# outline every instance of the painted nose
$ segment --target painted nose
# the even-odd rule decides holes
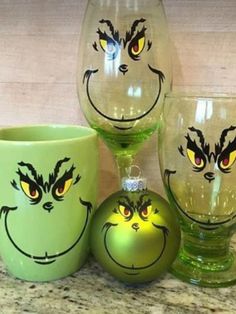
[[[133,223],[132,226],[133,229],[137,232],[139,228],[140,228],[138,223]]]
[[[124,64],[123,64],[119,66],[119,71],[121,71],[124,76],[125,74],[128,70],[128,65]]]
[[[49,212],[53,209],[53,203],[51,202],[47,202],[43,204],[43,208]]]
[[[212,172],[208,172],[204,174],[204,178],[209,181],[209,183],[213,180],[215,179],[215,174]]]

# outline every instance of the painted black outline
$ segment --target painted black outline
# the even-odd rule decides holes
[[[4,223],[5,227],[6,233],[10,241],[17,250],[25,256],[29,258],[34,260],[35,263],[42,265],[47,265],[52,263],[56,261],[56,258],[60,257],[66,254],[70,251],[78,244],[84,233],[86,229],[89,220],[89,216],[92,210],[92,205],[90,202],[84,201],[80,198],[79,198],[81,205],[86,207],[87,213],[87,214],[84,226],[80,234],[77,239],[70,247],[65,250],[57,254],[49,255],[46,251],[44,256],[37,256],[26,252],[21,249],[16,243],[11,236],[10,233],[7,222],[8,215],[10,211],[13,211],[18,209],[18,207],[11,207],[3,206],[0,210],[0,220],[3,212],[5,215]],[[50,259],[50,261],[47,260]]]
[[[63,163],[70,161],[70,158],[66,157],[65,158],[58,161],[55,166],[53,172],[49,174],[48,181],[48,182],[44,181],[43,176],[38,174],[36,170],[33,166],[32,164],[28,163],[22,161],[17,164],[21,167],[26,167],[31,173],[36,183],[43,189],[44,193],[49,192],[52,186],[53,186],[57,179],[59,172],[60,169]],[[67,172],[71,172],[71,175],[75,169],[74,165],[73,164],[69,171],[65,171]],[[20,176],[22,173],[20,169],[17,170],[19,171],[15,172]]]
[[[74,164],[59,177],[59,171],[63,163],[70,161],[70,158],[66,157],[63,159],[59,160],[56,164],[52,173],[49,173],[48,180],[49,181],[45,181],[42,175],[39,175],[34,167],[31,163],[27,163],[22,161],[17,164],[21,167],[26,167],[31,174],[33,178],[32,180],[27,173],[26,176],[19,167],[16,172],[19,176],[20,184],[22,181],[28,183],[30,187],[34,186],[35,190],[37,190],[39,194],[38,198],[33,198],[28,195],[21,186],[21,189],[30,201],[30,204],[33,205],[39,204],[41,200],[44,193],[51,193],[54,200],[58,201],[62,201],[64,198],[64,196],[68,191],[63,194],[59,196],[56,194],[56,190],[60,183],[63,182],[65,183],[68,179],[73,179],[73,173],[76,168],[75,168]],[[78,174],[74,182],[70,184],[76,185],[82,177]],[[14,179],[11,183],[16,190],[20,190]]]
[[[99,41],[100,47],[102,50],[107,56],[109,61],[110,61],[114,60],[117,56],[120,50],[120,45],[115,39],[110,37],[110,36],[105,33],[107,32],[102,32],[99,28],[97,32],[99,36]],[[110,49],[106,49],[102,46],[101,41],[102,40],[106,41],[107,45],[108,46],[112,45],[112,46],[114,49],[113,53],[108,50]]]
[[[147,27],[143,26],[142,30],[138,32],[135,36],[130,42],[128,46],[128,53],[131,59],[133,59],[135,61],[139,61],[140,59],[140,55],[144,49],[146,44],[146,39],[145,34],[146,28]],[[139,45],[139,40],[141,39],[144,38],[144,44],[142,48],[137,55],[132,52],[132,48],[137,44]]]
[[[224,173],[228,173],[231,171],[231,167],[233,164],[226,169],[223,169],[220,165],[220,163],[223,159],[225,153],[229,151],[232,152],[236,145],[236,135],[233,141],[228,143],[228,145],[224,148],[225,143],[226,139],[227,136],[230,131],[234,131],[236,128],[236,126],[231,125],[230,127],[223,130],[221,134],[220,139],[218,143],[215,143],[215,152],[211,151],[210,150],[210,144],[206,142],[205,138],[202,131],[194,127],[193,126],[188,128],[191,132],[195,132],[197,135],[199,139],[201,147],[201,150],[197,145],[195,140],[193,141],[188,133],[185,137],[187,140],[187,148],[189,144],[196,147],[199,151],[201,151],[204,156],[207,157],[209,163],[213,157],[214,162],[218,165],[219,169]],[[204,161],[204,165],[202,168],[198,168],[194,166],[194,171],[199,171],[199,172],[203,171],[206,165],[206,157],[202,160]],[[196,152],[195,150],[192,151]]]
[[[194,139],[193,141],[188,133],[185,137],[187,141],[187,156],[189,160],[193,167],[193,171],[196,172],[201,172],[205,169],[207,162],[206,156],[204,151],[198,147],[198,146],[195,140]],[[190,150],[195,153],[194,158],[199,157],[203,162],[203,166],[200,166],[195,163],[193,163],[188,154],[188,150]],[[180,153],[182,152],[179,149]]]
[[[171,188],[170,180],[170,176],[177,173],[176,172],[168,169],[165,169],[164,172],[164,181],[166,184],[168,188],[168,193],[174,201],[179,211],[186,217],[192,221],[198,224],[200,228],[208,230],[214,230],[218,228],[222,225],[226,224],[236,218],[236,214],[232,216],[232,217],[220,222],[211,223],[209,219],[208,222],[202,222],[198,220],[193,218],[183,210],[181,206],[180,206],[175,198]]]
[[[75,169],[74,164],[70,169],[65,171],[63,175],[59,178],[57,180],[52,187],[52,189],[51,193],[54,199],[58,201],[62,201],[64,199],[64,195],[68,192],[73,184],[73,172]],[[69,180],[72,180],[70,185],[66,192],[63,189],[63,193],[61,195],[57,195],[57,191],[60,187],[61,186],[65,187],[65,183]]]
[[[159,78],[159,90],[156,98],[154,102],[148,110],[139,116],[132,118],[125,119],[124,115],[123,117],[119,119],[110,117],[97,108],[92,99],[90,95],[89,88],[89,84],[91,76],[95,74],[99,71],[98,69],[90,70],[86,70],[83,77],[83,84],[84,84],[86,80],[86,91],[89,102],[97,113],[106,119],[110,121],[123,123],[136,121],[141,119],[148,115],[155,107],[159,99],[162,89],[162,84],[164,81],[165,77],[163,73],[160,70],[153,68],[148,64],[149,69],[155,74],[157,74]],[[123,130],[123,128],[117,127],[115,127],[121,130]],[[133,127],[129,127],[129,129],[131,128]]]
[[[137,28],[140,23],[143,23],[147,20],[143,18],[141,18],[136,20],[135,20],[132,25],[130,31],[126,31],[125,38],[121,38],[118,30],[115,30],[115,29],[111,21],[112,20],[104,19],[99,20],[99,23],[102,24],[106,24],[108,27],[111,34],[113,40],[120,46],[123,41],[124,50],[125,49],[127,45],[133,38],[135,36],[141,32],[139,31],[136,35],[135,33]],[[102,31],[98,28],[97,33],[99,35],[99,39],[101,38],[100,36],[102,35],[108,36],[104,30],[104,32]],[[97,52],[97,44],[95,45],[96,41],[93,45],[94,48]],[[148,48],[149,51],[151,47],[151,43],[149,40],[149,50]],[[141,31],[145,32],[146,30],[145,26],[142,27],[145,28]]]
[[[110,20],[102,19],[98,22],[101,24],[106,24],[108,27],[110,31],[114,41],[118,44],[120,45],[121,44],[121,40],[119,35],[119,31],[115,30],[113,25],[111,21]],[[102,33],[100,29],[98,29],[97,34]],[[104,31],[103,34],[105,33]]]
[[[143,210],[147,208],[147,207],[151,205],[152,207],[152,202],[150,198],[149,198],[146,200],[144,200],[144,197],[149,196],[148,193],[144,193],[146,192],[142,193],[136,203],[136,204],[130,199],[128,195],[121,195],[119,199],[117,200],[118,208],[116,208],[112,211],[118,214],[120,213],[125,219],[127,221],[131,220],[132,219],[135,212],[137,212],[138,213],[140,218],[144,221],[147,221],[148,218],[151,213],[151,211],[148,216],[144,216],[143,214]],[[130,211],[131,215],[128,217],[124,216],[121,212],[119,208],[119,206],[122,206],[126,208]],[[152,208],[153,213],[156,214],[160,211],[157,209],[153,210]]]
[[[130,42],[128,49],[129,56],[134,60],[137,61],[139,60],[139,55],[135,56],[131,54],[130,50],[134,40],[135,40],[141,36],[145,36],[146,27],[144,25],[141,31],[136,32],[137,27],[140,23],[144,23],[147,19],[141,18],[134,21],[131,27],[130,31],[126,31],[125,38],[120,38],[119,31],[115,29],[111,21],[107,19],[103,19],[99,20],[99,24],[106,24],[108,27],[111,34],[112,38],[104,31],[104,32],[98,28],[97,32],[99,36],[99,40],[102,38],[109,38],[114,41],[114,42],[119,49],[122,41],[125,49],[128,43]],[[83,77],[83,85],[86,79],[86,91],[89,102],[98,114],[111,121],[117,122],[121,122],[123,123],[136,121],[141,119],[147,115],[153,110],[157,103],[159,99],[161,92],[162,88],[162,84],[165,79],[165,75],[160,70],[152,68],[148,63],[148,66],[151,71],[159,76],[159,90],[156,99],[147,112],[145,112],[139,116],[133,118],[125,119],[124,115],[120,119],[109,117],[96,107],[90,95],[89,88],[89,83],[91,75],[97,73],[100,69],[86,70]],[[121,131],[131,130],[133,126],[126,127],[114,126],[113,127]],[[116,53],[112,54],[112,58],[109,58],[109,60],[115,59],[118,53],[117,49]],[[96,42],[93,44],[93,48],[98,52],[98,46]],[[152,44],[151,41],[148,41],[148,52],[150,49]],[[100,48],[104,51],[102,47]],[[125,74],[124,72],[121,73]],[[146,37],[145,40],[146,43]]]
[[[28,176],[28,174],[24,175],[21,171],[22,170],[18,169],[17,173],[19,176],[20,181],[20,185],[21,189],[25,195],[30,201],[31,204],[34,205],[38,204],[41,201],[43,194],[42,190],[39,185]],[[38,196],[36,198],[26,193],[26,192],[22,185],[22,181],[23,182],[29,185],[29,190],[34,190],[38,192]],[[16,186],[12,186],[14,187],[18,190],[21,190],[18,188],[16,188]]]
[[[111,227],[115,227],[119,225],[117,224],[113,224],[108,222],[106,223],[105,223],[102,229],[103,231],[106,227],[106,230],[104,236],[104,246],[107,253],[110,258],[114,263],[120,267],[128,270],[137,271],[146,269],[152,266],[159,261],[163,254],[165,250],[167,241],[166,236],[168,235],[169,231],[165,226],[162,226],[152,223],[153,226],[158,229],[161,229],[163,233],[163,238],[164,238],[163,242],[163,246],[161,251],[159,255],[154,261],[147,265],[140,267],[134,267],[134,263],[132,266],[133,267],[123,265],[121,264],[113,258],[107,246],[107,240],[106,242],[107,236],[107,234]],[[127,273],[125,274],[132,275],[137,275],[140,273],[135,273],[129,274],[131,273]]]
[[[133,38],[135,34],[135,36],[136,36],[135,32],[137,27],[140,23],[143,23],[147,20],[143,18],[141,18],[136,20],[135,20],[132,25],[130,31],[127,31],[124,40],[123,38],[124,49],[129,41],[130,43]],[[145,34],[146,29],[144,25],[144,30],[143,30]],[[139,31],[138,33],[140,33]]]

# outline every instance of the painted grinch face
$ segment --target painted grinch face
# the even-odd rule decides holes
[[[158,214],[159,212],[157,208],[153,208],[151,199],[145,197],[145,194],[142,194],[136,203],[131,200],[126,196],[121,196],[117,206],[114,210],[114,214],[110,219],[103,227],[104,231],[104,243],[106,251],[111,260],[123,269],[126,274],[137,275],[144,269],[148,268],[158,262],[162,255],[166,247],[166,243],[169,231],[167,227],[158,224]],[[145,249],[145,238],[147,241],[147,237],[149,241],[149,245],[154,246],[157,240],[159,244],[157,250],[150,250],[148,253]],[[135,252],[134,256],[124,254],[132,249],[130,243],[137,243],[135,249],[133,248]],[[114,239],[118,239],[119,237],[121,240],[114,245]],[[145,258],[142,256],[146,251]],[[125,242],[128,237],[129,241]],[[125,238],[122,234],[126,234]]]
[[[171,197],[178,208],[183,215],[192,221],[199,224],[202,229],[215,229],[226,223],[231,223],[236,216],[235,211],[234,199],[236,195],[235,190],[230,186],[229,181],[235,171],[234,167],[236,159],[236,126],[230,126],[222,131],[219,138],[219,141],[211,144],[207,142],[203,132],[195,127],[190,127],[185,137],[185,144],[181,144],[178,148],[180,154],[186,161],[186,165],[185,169],[165,170],[165,181]],[[188,198],[184,197],[185,190],[178,181],[178,175],[180,171],[185,178],[186,187],[188,190]],[[186,186],[191,186],[191,189]]]
[[[131,25],[130,29],[123,34],[115,28],[112,21],[107,19],[100,19],[97,31],[97,38],[91,47],[94,51],[94,59],[90,60],[91,66],[85,72],[83,78],[83,82],[85,86],[87,98],[95,113],[101,117],[106,119],[112,127],[118,130],[123,131],[132,129],[136,124],[139,121],[150,115],[157,104],[160,96],[164,79],[164,74],[152,64],[152,60],[149,59],[149,54],[152,53],[152,42],[148,37],[148,29],[145,25],[146,20],[143,17],[134,21]]]
[[[155,278],[167,268],[176,256],[180,238],[179,234],[179,230],[174,218],[169,211],[168,204],[159,196],[152,192],[131,192],[127,193],[120,191],[108,199],[96,213],[93,221],[91,243],[93,253],[103,267],[116,277],[126,282],[135,283],[149,281]]]
[[[18,162],[17,178],[11,182],[13,188],[17,190],[19,194],[20,205],[12,206],[2,206],[1,211],[1,217],[4,221],[5,230],[8,238],[17,251],[34,262],[40,265],[47,265],[55,262],[60,257],[66,254],[78,245],[82,237],[87,226],[92,205],[77,195],[78,191],[77,186],[81,178],[77,172],[75,166],[71,163],[70,158],[65,158],[58,161],[53,170],[48,176],[48,180],[44,178],[30,162]],[[78,210],[70,210],[74,203],[73,198],[78,200]],[[30,237],[35,240],[29,241]]]

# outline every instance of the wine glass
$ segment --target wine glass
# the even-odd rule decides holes
[[[91,127],[97,130],[100,135],[115,156],[120,170],[121,178],[125,173],[125,169],[131,165],[134,157],[143,142],[154,132],[157,127],[163,96],[170,89],[171,81],[171,72],[168,31],[162,0],[115,0],[111,1],[97,0],[89,0],[82,27],[79,48],[79,55],[77,77],[77,86],[80,103],[84,114]]]
[[[219,95],[197,96],[172,94],[166,96],[158,134],[160,166],[164,184],[170,203],[177,211],[182,231],[182,245],[178,257],[172,266],[172,272],[178,277],[195,284],[212,287],[225,286],[236,283],[236,253],[230,249],[230,240],[236,228],[236,113],[236,97]]]

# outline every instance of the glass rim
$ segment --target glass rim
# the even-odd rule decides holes
[[[80,141],[85,140],[89,138],[97,137],[97,132],[90,127],[80,125],[66,124],[25,124],[27,125],[4,126],[0,127],[0,144],[7,143],[24,145],[23,144],[29,145],[27,144],[35,145],[44,144],[51,143],[49,144],[63,142],[75,141],[79,139]],[[27,138],[18,139],[14,136],[12,137],[10,133],[13,132],[22,132],[39,131],[41,130],[46,130],[50,131],[54,130],[55,132],[64,130],[66,132],[70,130],[73,130],[77,132],[81,131],[85,131],[86,133],[80,136],[78,134],[75,136],[61,137],[50,139],[51,138],[45,139],[25,139]]]
[[[228,93],[212,92],[169,92],[164,95],[165,99],[174,99],[179,98],[184,99],[217,99],[236,100],[236,94],[232,93]]]

